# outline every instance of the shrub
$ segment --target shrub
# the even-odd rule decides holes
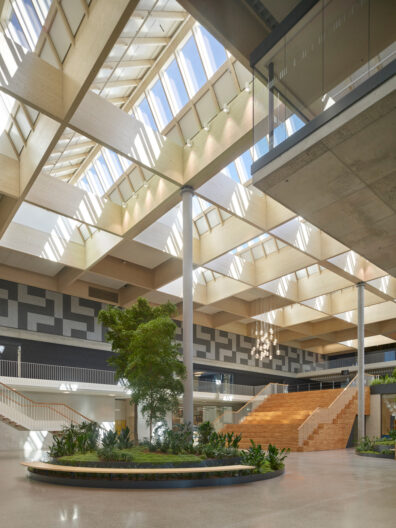
[[[389,431],[388,435],[392,440],[396,441],[396,429],[393,429]]]
[[[193,443],[193,432],[190,424],[176,425],[173,429],[165,428],[161,428],[162,434],[160,437],[158,433],[152,445],[152,451],[159,451],[166,452],[170,451],[174,454],[187,453],[193,453],[195,450]]]
[[[368,451],[374,451],[375,449],[375,441],[370,439],[368,436],[366,436],[362,438],[361,439],[356,447],[357,452]]]
[[[49,454],[52,458],[56,458],[64,456],[67,454],[66,451],[64,440],[62,436],[54,436],[52,445],[49,448]]]
[[[267,459],[272,470],[278,470],[284,468],[284,461],[290,452],[290,448],[284,448],[280,449],[270,443],[268,447]]]
[[[105,449],[113,449],[116,447],[118,439],[117,437],[117,433],[115,431],[109,430],[103,434],[102,441],[102,447]]]
[[[78,452],[84,453],[88,451],[95,451],[98,445],[100,426],[95,422],[83,422],[79,425],[71,424],[69,427],[65,427],[58,435],[54,436],[53,443],[49,449],[50,456],[54,458],[65,456],[72,455]]]
[[[386,375],[383,377],[379,377],[375,379],[371,382],[371,385],[388,384],[392,383],[396,383],[396,369],[394,369],[391,376],[387,375]]]
[[[130,432],[129,427],[124,427],[126,428],[123,428],[118,436],[117,443],[118,448],[121,449],[127,449],[132,447],[133,443],[130,439]]]
[[[244,464],[248,465],[255,466],[257,471],[267,460],[265,450],[263,450],[260,444],[256,445],[254,441],[250,439],[251,445],[247,451],[241,453],[241,459]]]
[[[110,447],[98,449],[97,453],[99,458],[104,461],[121,462],[133,462],[133,454],[126,452],[122,452],[119,450]]]
[[[211,434],[215,432],[214,428],[211,422],[210,421],[206,421],[199,425],[198,430],[198,444],[202,446],[208,444]]]

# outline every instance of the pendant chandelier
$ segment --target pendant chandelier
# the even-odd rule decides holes
[[[254,334],[255,339],[255,343],[251,350],[251,355],[258,359],[262,360],[266,357],[271,361],[274,355],[280,355],[279,342],[277,333],[277,329],[270,324],[263,321],[257,321]]]

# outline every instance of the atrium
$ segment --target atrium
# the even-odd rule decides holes
[[[154,527],[205,526],[256,527],[269,522],[277,527],[394,526],[396,411],[396,2],[385,0],[0,0],[0,467],[1,521],[4,526]],[[139,331],[152,329],[140,346],[155,356],[146,375],[165,351],[168,337],[155,323],[170,322],[169,350],[175,350],[183,367],[167,377],[182,386],[167,408],[161,392],[162,410],[148,416],[131,364],[116,363],[126,349],[135,362]],[[201,480],[176,473],[176,467],[204,472],[204,468],[163,461],[174,477],[131,477],[131,467],[155,472],[151,456],[166,456],[165,438],[175,439],[177,430],[191,435],[191,447],[169,448],[175,456],[205,459],[219,459],[231,476],[203,473]],[[94,454],[95,465],[49,473],[62,457],[54,454],[67,430],[87,425],[98,426],[95,447],[62,455]],[[125,432],[131,460],[102,454],[113,433],[120,447]],[[230,452],[213,455],[207,446],[227,433],[239,438]],[[112,468],[126,462],[127,477],[95,477],[88,469]],[[251,461],[252,445],[261,445],[267,470]],[[114,315],[140,319],[137,327],[110,324]],[[279,447],[279,467],[271,466],[271,445]],[[214,435],[203,445],[205,423]],[[170,366],[169,356],[163,356],[163,373]],[[105,487],[151,488],[110,490]]]

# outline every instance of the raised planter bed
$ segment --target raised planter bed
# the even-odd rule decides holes
[[[55,484],[87,487],[106,488],[152,489],[163,488],[182,488],[239,484],[265,480],[277,477],[284,473],[284,469],[262,473],[254,473],[254,467],[237,464],[226,466],[171,468],[96,468],[63,466],[41,462],[23,462],[22,465],[27,466],[30,478],[43,482]]]
[[[381,452],[360,452],[356,451],[356,454],[360,456],[370,457],[375,458],[379,458],[390,459],[394,460],[395,458],[395,454],[389,454]]]
[[[396,383],[386,383],[388,384],[382,383],[384,384],[379,384],[371,385],[370,388],[370,393],[373,394],[396,394]]]

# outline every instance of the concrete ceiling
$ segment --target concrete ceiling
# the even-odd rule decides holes
[[[396,113],[396,79],[394,78],[361,100],[346,112],[318,130],[254,174],[255,185],[261,190],[302,216],[391,275],[396,277],[396,137],[395,133]]]

